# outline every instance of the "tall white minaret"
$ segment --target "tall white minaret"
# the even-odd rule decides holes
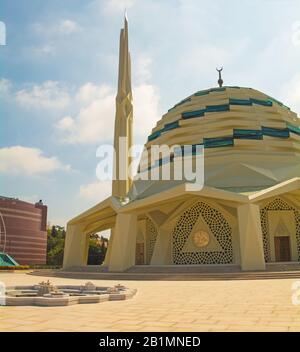
[[[116,108],[115,123],[114,140],[115,156],[114,165],[115,175],[112,186],[112,195],[121,198],[125,197],[131,185],[131,180],[129,176],[129,167],[131,160],[129,156],[129,150],[131,147],[133,142],[132,138],[133,132],[133,107],[132,100],[131,77],[131,62],[128,41],[128,20],[125,12],[124,23],[124,28],[121,29],[120,36],[119,59],[118,90],[116,98]]]

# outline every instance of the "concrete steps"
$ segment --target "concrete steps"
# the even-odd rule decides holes
[[[145,274],[137,273],[103,273],[81,272],[65,272],[61,271],[48,275],[48,276],[69,278],[77,279],[96,280],[144,280],[179,281],[206,281],[229,280],[256,280],[279,279],[300,279],[300,271],[292,272],[279,272],[269,273],[265,272],[259,273],[231,273],[213,274],[207,273],[197,274],[193,273],[185,274],[174,274],[143,273]],[[47,276],[45,273],[42,273],[41,276]],[[31,275],[39,275],[38,273],[34,273]]]
[[[98,265],[88,265],[86,266],[77,266],[69,267],[69,268],[64,270],[64,271],[69,272],[87,272],[98,273],[108,272],[108,268],[104,266]]]
[[[240,265],[160,265],[135,265],[130,268],[125,272],[130,273],[166,273],[170,274],[171,273],[175,274],[204,273],[226,273],[241,272]]]
[[[174,281],[181,280],[190,281],[237,280],[255,280],[278,279],[300,279],[300,263],[268,263],[265,271],[242,271],[238,265],[223,265],[225,266],[211,265],[163,266],[134,266],[126,271],[121,273],[117,272],[108,272],[107,268],[99,266],[74,267],[67,270],[45,271],[34,271],[30,275],[63,277],[68,278],[104,280],[157,280]]]
[[[299,270],[300,272],[300,262],[286,262],[284,263],[267,263],[266,266],[266,270],[269,271],[292,271]]]

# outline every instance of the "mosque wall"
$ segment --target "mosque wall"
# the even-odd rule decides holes
[[[236,211],[232,214],[224,207],[216,202],[212,203],[205,199],[200,199],[196,200],[188,200],[181,204],[181,211],[173,218],[166,222],[161,226],[148,216],[145,220],[139,222],[139,232],[137,237],[136,252],[136,264],[170,264],[180,265],[203,264],[238,264],[240,259],[239,246],[239,239],[236,215]],[[161,254],[165,255],[165,259],[160,258]]]
[[[159,264],[189,265],[198,264],[208,265],[215,264],[241,264],[240,243],[240,229],[238,225],[238,216],[236,208],[214,201],[202,198],[184,201],[180,207],[181,211],[162,226],[149,216],[139,223],[140,229],[137,237],[136,258],[136,264],[144,264],[148,265]],[[284,196],[271,198],[259,204],[262,243],[265,262],[300,261],[300,208]],[[162,254],[166,257],[161,258]],[[160,209],[155,211],[159,213]]]

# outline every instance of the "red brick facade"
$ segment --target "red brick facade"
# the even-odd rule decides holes
[[[47,217],[47,207],[41,203],[32,204],[15,199],[0,197],[0,211],[3,217],[6,229],[6,245],[5,252],[12,256],[20,265],[32,264],[46,264],[47,233],[46,231]],[[3,235],[1,236],[0,251],[3,251]]]

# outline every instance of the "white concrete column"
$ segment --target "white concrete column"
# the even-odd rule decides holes
[[[137,228],[137,216],[134,214],[117,214],[116,222],[110,255],[109,271],[124,271],[134,265],[135,265],[136,246]]]
[[[104,261],[102,265],[106,267],[108,267],[110,262],[111,249],[113,241],[114,233],[114,228],[111,229],[110,237],[108,242],[108,246],[105,257]]]
[[[252,204],[244,204],[246,205],[239,206],[237,210],[238,216],[239,230],[240,246],[241,266],[242,270],[265,270],[265,263],[263,245],[263,240],[261,227],[260,210],[258,205]]]
[[[164,229],[160,228],[158,231],[158,234],[155,245],[150,265],[170,265],[172,264],[171,255],[171,231],[168,229]]]
[[[83,232],[83,225],[67,225],[67,230],[65,243],[64,254],[63,267],[64,269],[73,266],[83,266],[87,265],[88,252],[89,244],[89,236]]]

